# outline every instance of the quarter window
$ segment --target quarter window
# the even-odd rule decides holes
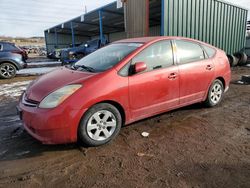
[[[147,70],[145,71],[150,71],[156,69],[172,66],[173,64],[173,57],[172,46],[170,41],[161,41],[151,45],[151,46],[145,49],[141,52],[135,57],[133,58],[132,63],[133,64],[135,64],[137,62],[142,62],[146,63],[147,67]]]
[[[180,65],[181,64],[183,64],[191,62],[199,61],[204,59],[204,53],[202,49],[199,44],[198,44],[191,42],[179,40],[177,40],[175,41],[177,48],[177,53]]]
[[[209,58],[213,57],[215,55],[216,51],[216,50],[210,47],[203,45],[203,47],[207,54]]]

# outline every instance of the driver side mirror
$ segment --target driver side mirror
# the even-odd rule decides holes
[[[147,69],[147,65],[143,62],[138,62],[134,64],[134,71],[133,71],[135,74],[138,73],[145,71]]]

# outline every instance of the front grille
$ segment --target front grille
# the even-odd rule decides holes
[[[26,106],[33,107],[37,107],[39,103],[39,102],[28,99],[27,98],[26,94],[24,92],[22,99],[22,103]]]

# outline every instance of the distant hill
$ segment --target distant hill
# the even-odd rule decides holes
[[[0,41],[3,41],[10,42],[14,43],[19,46],[43,46],[45,45],[45,41],[44,37],[32,37],[28,38],[18,37],[12,37],[0,36]]]

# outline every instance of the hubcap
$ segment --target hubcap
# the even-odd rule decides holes
[[[213,103],[216,104],[220,101],[222,94],[223,90],[222,92],[222,88],[220,84],[219,83],[215,83],[211,91],[210,98]]]
[[[87,133],[90,138],[97,141],[102,141],[107,139],[112,136],[112,135],[114,132],[115,131],[117,122],[115,117],[113,113],[107,110],[102,110],[93,114],[89,119],[87,125]]]
[[[10,76],[14,75],[15,71],[15,68],[11,65],[3,65],[2,67],[1,65],[0,71],[1,75],[7,78],[12,77]]]

